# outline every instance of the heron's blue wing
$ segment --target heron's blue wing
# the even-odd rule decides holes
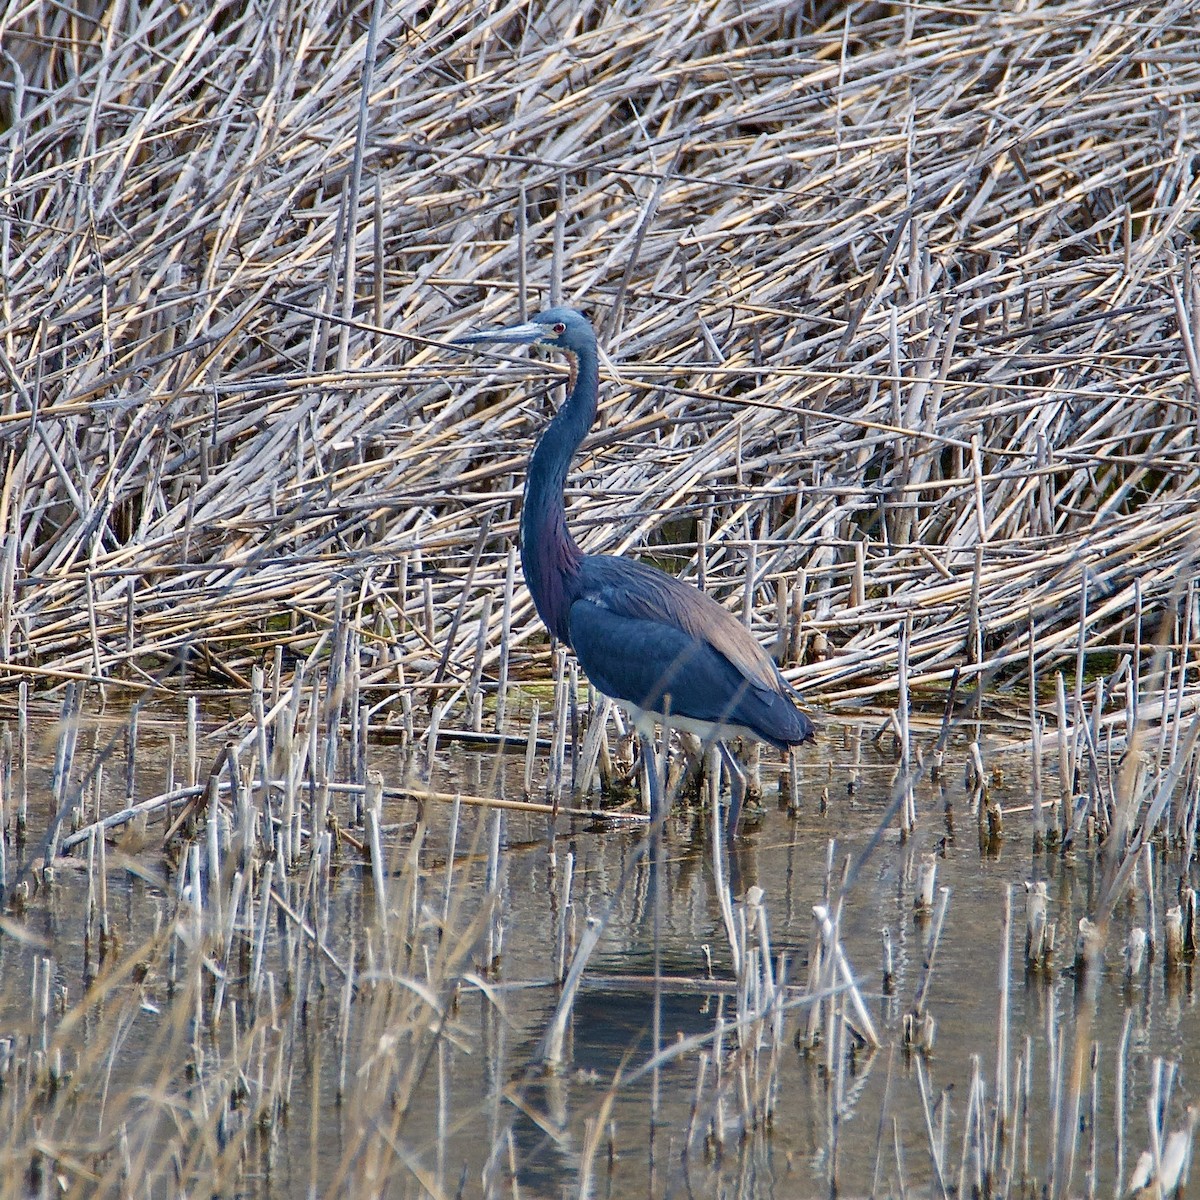
[[[723,726],[741,728],[776,746],[802,742],[812,733],[811,722],[787,698],[781,688],[766,688],[745,674],[707,641],[668,621],[615,611],[598,599],[584,598],[571,604],[569,621],[572,647],[589,679],[604,694],[655,714],[669,712],[676,717]]]
[[[655,568],[634,560],[590,554],[581,561],[581,595],[617,614],[675,629],[694,641],[705,643],[723,657],[750,683],[773,691],[786,686],[774,663],[744,625],[706,593]]]
[[[739,724],[735,710],[748,686],[734,668],[708,647],[689,638],[680,631],[649,620],[625,617],[588,600],[579,600],[570,609],[570,628],[574,652],[588,677],[600,692],[654,714],[670,713],[695,720]]]

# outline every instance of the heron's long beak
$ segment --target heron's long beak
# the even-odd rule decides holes
[[[502,344],[526,344],[536,342],[543,338],[547,332],[546,326],[535,322],[529,322],[505,327],[495,327],[471,332],[454,339],[455,344],[497,343]]]

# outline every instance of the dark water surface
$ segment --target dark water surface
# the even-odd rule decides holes
[[[507,811],[500,820],[499,913],[467,963],[489,989],[463,984],[441,1036],[419,1065],[404,1113],[377,1113],[409,1167],[389,1195],[712,1196],[928,1195],[972,1190],[969,1117],[974,1061],[991,1139],[1001,1025],[1002,915],[1011,894],[1008,1106],[1018,1123],[1007,1135],[1011,1196],[1045,1183],[1082,985],[1071,969],[1078,920],[1093,913],[1099,868],[1093,846],[1066,856],[1032,850],[1026,754],[991,734],[982,743],[994,793],[1006,811],[1002,840],[983,840],[965,783],[966,734],[949,747],[942,779],[918,784],[916,831],[902,841],[893,820],[847,890],[841,910],[841,940],[883,1044],[880,1049],[796,1045],[809,1013],[803,1003],[787,1010],[779,1043],[759,1054],[755,1087],[775,1098],[770,1126],[740,1130],[739,1086],[717,1087],[711,1038],[656,1071],[641,1070],[658,1045],[703,1038],[735,1010],[729,951],[704,814],[682,805],[669,821],[658,865],[638,859],[641,828]],[[1131,927],[1145,924],[1145,903],[1134,899],[1117,912],[1097,996],[1094,1077],[1087,1079],[1070,1194],[1114,1195],[1151,1142],[1146,1099],[1165,1077],[1163,1128],[1180,1128],[1200,1077],[1200,1028],[1191,966],[1168,971],[1161,953],[1129,979],[1120,954]],[[877,748],[872,724],[827,724],[820,743],[799,755],[801,808],[792,814],[778,800],[776,767],[764,765],[765,811],[736,847],[734,898],[761,887],[774,952],[792,985],[803,985],[814,943],[813,906],[827,902],[827,872],[862,854],[889,806],[895,769],[889,737]],[[306,1195],[344,1177],[364,1113],[336,1095],[344,1061],[351,1077],[377,1054],[405,1055],[408,1040],[391,1045],[355,1003],[343,1045],[340,978],[332,970],[291,1023],[290,1098],[228,1194]],[[38,1044],[46,982],[67,1008],[80,1000],[97,951],[82,944],[88,873],[62,866],[0,935],[0,1020],[15,1045]],[[486,900],[488,846],[498,819],[490,809],[462,807],[450,887],[446,887],[450,805],[396,799],[384,809],[392,905],[406,905],[417,926],[467,927]],[[160,823],[141,844],[109,845],[109,919],[123,950],[135,945],[172,913],[179,865],[162,853]],[[82,1022],[73,1037],[110,1039],[109,1094],[97,1098],[95,1129],[145,1081],[139,1053],[159,1036],[171,998],[164,979],[152,974],[121,1026]],[[327,944],[342,962],[380,951],[370,867],[345,852],[329,877]],[[577,941],[586,917],[609,916],[572,1011],[561,1070],[535,1065],[559,995],[554,983],[564,922]],[[933,922],[913,910],[921,863],[931,852],[950,902],[926,1001],[937,1035],[929,1054],[902,1045],[902,1019],[913,1007]],[[428,782],[437,791],[520,798],[523,763],[451,747],[440,752]],[[1024,970],[1025,884],[1045,879],[1059,945],[1049,972]],[[184,733],[167,721],[141,723],[135,795],[146,798],[164,787],[168,732]],[[52,811],[46,792],[55,744],[33,740],[27,855]],[[1157,921],[1176,898],[1180,860],[1165,849],[1154,856]],[[391,785],[411,774],[401,750],[377,745],[370,762]],[[123,804],[126,767],[115,757],[99,787],[104,812]],[[400,889],[419,814],[425,824],[416,888]],[[281,973],[287,935],[272,921],[267,959]],[[895,975],[886,995],[881,976],[883,930],[890,932]],[[10,883],[21,857],[10,841],[7,866]],[[727,1031],[720,1046],[727,1063],[736,1039]]]

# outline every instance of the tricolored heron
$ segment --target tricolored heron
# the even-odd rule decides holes
[[[815,726],[794,704],[796,695],[773,661],[741,622],[704,592],[653,567],[621,557],[583,553],[566,527],[564,485],[570,462],[596,416],[599,375],[596,335],[585,314],[569,307],[553,307],[522,324],[474,331],[456,340],[460,343],[537,344],[565,352],[573,368],[569,396],[537,443],[528,467],[520,527],[521,560],[525,579],[537,611],[550,633],[571,649],[596,689],[629,711],[640,737],[650,779],[652,818],[662,817],[662,799],[653,745],[653,722],[658,720],[717,744],[729,770],[732,791],[726,830],[735,833],[745,793],[745,779],[724,738],[745,735],[781,749],[812,739]]]

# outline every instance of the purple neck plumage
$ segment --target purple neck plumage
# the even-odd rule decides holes
[[[597,409],[598,366],[595,342],[572,349],[573,378],[568,399],[546,429],[535,448],[528,468],[521,521],[521,554],[524,577],[541,620],[555,637],[569,646],[568,613],[576,596],[582,552],[567,530],[563,491],[568,469],[577,448],[593,422]]]

